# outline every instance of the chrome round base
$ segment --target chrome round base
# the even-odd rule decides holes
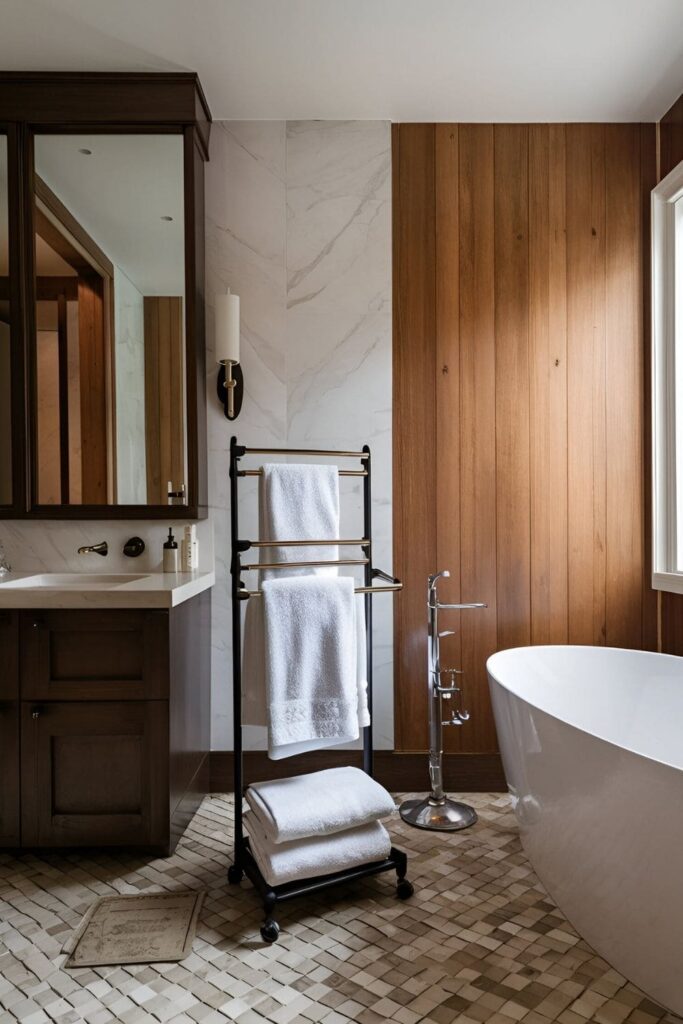
[[[471,826],[477,822],[478,818],[475,809],[466,804],[452,800],[446,797],[439,801],[427,797],[423,799],[413,799],[403,802],[399,808],[400,817],[409,824],[415,827],[429,830],[448,831],[455,831],[464,829]]]

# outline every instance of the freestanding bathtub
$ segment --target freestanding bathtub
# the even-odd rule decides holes
[[[494,712],[505,771],[526,853],[545,887],[579,933],[609,963],[653,999],[683,1016],[683,658],[601,647],[547,646],[505,650],[490,657],[487,664]]]

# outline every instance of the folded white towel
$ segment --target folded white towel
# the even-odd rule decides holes
[[[264,611],[266,695],[269,733],[269,757],[277,759],[324,745],[336,744],[357,739],[359,735],[358,695],[354,582],[350,577],[327,577],[305,576],[266,581],[262,584]]]
[[[278,885],[293,881],[334,873],[353,867],[384,860],[390,853],[391,841],[387,831],[378,821],[329,836],[320,836],[279,844],[272,843],[260,828],[252,813],[248,812],[245,816],[244,825],[250,837],[250,846],[255,860],[265,880],[272,885]]]
[[[394,800],[384,787],[358,768],[348,766],[324,770],[294,777],[252,784],[247,790],[245,796],[250,808],[258,822],[258,826],[274,845],[319,835],[329,835],[360,826],[390,815],[396,810]]]

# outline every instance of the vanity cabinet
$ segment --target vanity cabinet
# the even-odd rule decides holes
[[[27,611],[21,618],[21,700],[49,701],[94,700],[168,699],[169,674],[168,613],[164,610],[82,610]]]
[[[168,703],[164,701],[129,701],[81,701],[48,703],[41,705],[23,701],[21,713],[22,841],[25,846],[121,845],[168,846]]]
[[[24,610],[7,614],[0,621],[1,656],[14,669],[2,682],[3,703],[0,713],[0,754],[3,771],[0,786],[0,842],[6,846],[42,847],[135,845],[169,853],[208,789],[210,653],[209,635],[210,595],[208,590],[171,609]]]
[[[0,611],[0,653],[2,657],[2,670],[0,674],[0,846],[14,846],[19,843],[20,829],[19,746],[19,649],[18,638],[19,616],[18,612]]]

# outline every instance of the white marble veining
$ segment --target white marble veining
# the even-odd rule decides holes
[[[387,122],[232,122],[213,125],[207,180],[207,286],[209,347],[213,347],[213,295],[229,286],[242,297],[242,362],[247,386],[243,410],[235,425],[226,421],[214,400],[210,400],[209,425],[212,511],[216,540],[216,583],[213,605],[213,747],[223,749],[232,744],[227,453],[232,432],[248,444],[356,449],[369,442],[373,453],[373,525],[376,565],[391,569],[391,278],[390,127]],[[381,747],[393,747],[392,597],[375,598],[375,743]],[[357,479],[342,480],[343,532],[361,536],[362,490]],[[256,482],[241,480],[240,524],[242,536],[256,536]],[[245,730],[246,747],[262,747],[265,739],[258,729]],[[208,357],[209,395],[215,387],[215,363]]]
[[[115,267],[114,285],[115,307],[116,422],[117,446],[117,478],[118,502],[124,504],[146,504],[147,498],[145,432],[145,357],[143,296],[120,268]]]
[[[180,520],[118,521],[100,521],[0,520],[0,538],[12,569],[18,573],[73,572],[120,573],[147,573],[160,572],[162,565],[162,547],[170,525],[179,542],[182,536],[183,525]],[[197,523],[199,546],[199,570],[206,572],[214,571],[212,522],[208,519]],[[135,536],[140,537],[146,545],[145,550],[140,556],[133,558],[123,555],[125,541]],[[105,557],[92,553],[79,555],[77,548],[98,543],[107,540],[109,551]]]

